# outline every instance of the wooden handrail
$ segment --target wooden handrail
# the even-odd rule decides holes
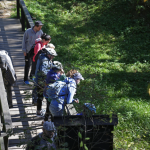
[[[25,28],[30,28],[34,26],[34,24],[30,14],[23,0],[17,0],[17,18],[21,20],[20,21],[22,25],[22,31],[25,31]],[[20,15],[20,8],[21,10],[21,18]]]
[[[12,121],[10,113],[8,104],[6,94],[3,80],[2,73],[2,72],[0,68],[0,144],[1,148],[4,147],[5,147],[5,150],[8,150],[8,137],[7,133],[12,132]]]

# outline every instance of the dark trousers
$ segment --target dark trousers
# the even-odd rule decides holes
[[[49,103],[48,98],[46,98],[47,103],[46,112],[44,117],[44,121],[48,121],[48,118],[50,114],[51,116],[49,109],[50,101]]]
[[[32,58],[30,57],[28,53],[27,54],[25,57],[25,62],[24,75],[24,81],[27,81],[28,79],[29,70],[32,62]],[[32,77],[31,74],[30,72],[30,77]],[[32,72],[32,71],[31,70],[31,72]]]
[[[37,110],[41,110],[43,98],[43,88],[41,88],[37,86],[37,98],[38,96],[37,103]]]
[[[38,62],[33,62],[32,60],[32,64],[31,75],[34,76],[35,76],[36,67],[36,63]]]
[[[34,63],[32,59],[32,67],[31,72],[32,76],[35,76],[36,66],[39,56],[38,53],[35,57],[35,61]]]

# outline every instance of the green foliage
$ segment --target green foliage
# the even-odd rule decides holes
[[[80,132],[78,132],[78,135],[81,140],[82,138],[82,136]]]
[[[149,26],[150,24],[149,1],[145,2],[134,0],[87,0],[83,1],[79,0],[42,0],[32,1],[26,0],[26,5],[32,16],[37,18],[37,20],[41,20],[44,24],[43,31],[52,36],[52,42],[55,46],[59,57],[54,58],[62,63],[66,72],[73,68],[79,70],[85,79],[79,86],[76,95],[79,99],[81,104],[88,102],[94,103],[97,109],[97,114],[107,114],[111,115],[113,113],[118,114],[119,120],[119,124],[115,127],[114,134],[114,149],[150,149],[150,135],[149,131],[150,117],[150,104],[147,92],[147,82],[150,76],[149,67],[150,69],[149,58],[150,46],[149,42],[150,36],[150,30]],[[81,110],[77,105],[77,111]],[[87,148],[83,145],[85,149]]]

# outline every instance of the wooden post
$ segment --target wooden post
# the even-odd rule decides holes
[[[16,0],[17,12],[17,17],[19,20],[20,16],[20,12],[19,10],[20,6],[19,8],[20,3],[19,5],[19,0]]]
[[[25,18],[23,9],[21,9],[21,21],[22,27],[22,31],[25,31]]]

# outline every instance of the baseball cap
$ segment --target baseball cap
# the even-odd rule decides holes
[[[84,80],[84,79],[80,73],[78,72],[73,75],[74,77],[74,79],[79,79]]]
[[[40,26],[44,25],[44,23],[43,25],[41,21],[35,21],[35,25],[37,26],[38,25]]]
[[[56,130],[56,129],[53,122],[49,121],[45,121],[43,125],[43,128],[48,131],[52,131]]]

